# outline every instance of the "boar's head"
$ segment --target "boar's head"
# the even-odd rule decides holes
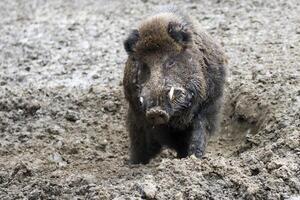
[[[124,47],[128,54],[128,58],[125,69],[124,80],[125,95],[131,106],[143,114],[148,122],[153,125],[169,125],[177,127],[183,127],[188,125],[193,117],[194,113],[198,107],[200,102],[204,100],[206,88],[206,82],[204,78],[205,68],[203,63],[203,59],[199,57],[193,39],[193,27],[189,24],[169,14],[160,14],[162,15],[150,18],[141,24],[140,29],[133,30],[124,43]]]

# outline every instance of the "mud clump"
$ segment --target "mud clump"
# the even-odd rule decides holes
[[[223,115],[220,131],[209,141],[206,154],[202,160],[192,157],[178,159],[173,151],[165,150],[147,165],[130,165],[128,156],[129,140],[125,125],[127,105],[120,82],[126,54],[121,48],[129,25],[140,19],[155,5],[160,3],[155,0],[143,1],[131,0],[125,3],[121,1],[108,1],[105,5],[100,1],[77,2],[71,4],[66,1],[48,1],[43,4],[29,2],[1,1],[0,22],[0,61],[0,199],[140,199],[144,198],[155,199],[298,199],[300,191],[300,160],[299,75],[299,48],[300,34],[297,33],[298,27],[297,19],[300,7],[298,1],[244,1],[239,3],[228,1],[214,1],[192,2],[172,1],[190,12],[210,34],[222,41],[229,57],[230,71],[226,85]],[[73,113],[75,117],[70,118],[66,117],[67,112]],[[95,73],[99,75],[97,79],[92,78]]]

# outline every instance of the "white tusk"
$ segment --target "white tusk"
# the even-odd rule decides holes
[[[171,100],[172,100],[174,92],[174,87],[171,87],[169,94],[170,101]]]
[[[139,100],[142,105],[143,103],[143,97],[140,97]]]

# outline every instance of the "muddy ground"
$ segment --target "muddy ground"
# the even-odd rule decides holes
[[[129,30],[156,5],[166,3],[158,0],[96,1],[64,0],[42,1],[33,1],[1,0],[0,5],[0,199],[177,199],[300,199],[300,193],[300,53],[300,4],[299,0],[241,1],[228,0],[198,1],[171,1],[186,10],[199,21],[201,25],[223,45],[229,58],[229,74],[226,86],[226,97],[222,126],[219,133],[211,139],[205,158],[199,161],[193,157],[180,160],[176,159],[173,151],[165,150],[148,165],[128,165],[128,138],[124,123],[126,109],[121,82],[126,55],[121,44]]]

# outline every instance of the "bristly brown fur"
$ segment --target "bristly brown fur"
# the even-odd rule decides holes
[[[136,48],[137,52],[143,52],[147,53],[150,51],[169,50],[173,50],[180,51],[182,47],[178,44],[174,43],[174,41],[169,35],[167,31],[168,23],[170,21],[169,16],[159,15],[161,16],[156,16],[147,21],[141,25],[139,29],[140,35],[140,39],[142,39],[137,42]]]
[[[203,157],[208,138],[218,127],[218,118],[222,104],[223,87],[225,82],[227,58],[219,45],[207,34],[203,31],[188,17],[183,15],[173,6],[172,9],[163,10],[144,20],[138,28],[132,32],[124,43],[128,56],[125,68],[123,81],[125,97],[129,103],[127,122],[130,137],[131,153],[130,158],[132,163],[146,163],[159,152],[163,145],[176,150],[179,158],[194,154],[199,158]],[[158,120],[167,119],[165,124],[154,126],[147,116],[152,116],[156,113],[161,113],[169,116],[164,116]],[[169,100],[168,95],[171,88],[175,99]],[[153,109],[162,109],[154,110],[151,114],[145,115]]]

